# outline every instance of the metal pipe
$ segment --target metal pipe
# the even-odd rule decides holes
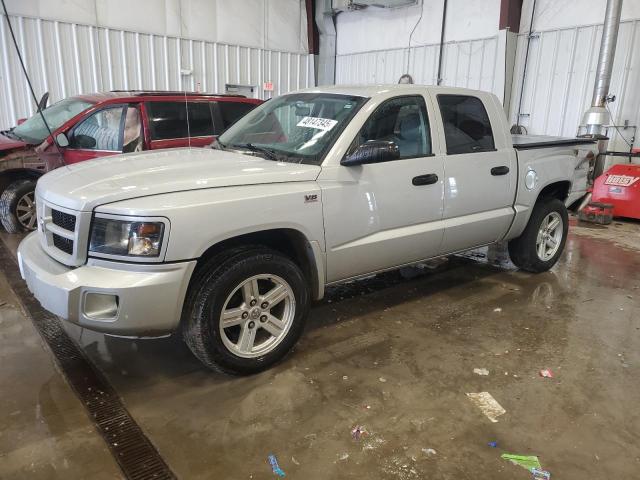
[[[446,23],[447,4],[447,0],[444,0],[443,5],[443,9],[441,29],[441,34],[439,50],[438,68],[437,77],[437,85],[441,85],[442,81],[442,66],[444,46],[445,29]]]
[[[331,0],[319,0],[316,2],[315,15],[315,20],[319,34],[319,55],[317,65],[317,85],[330,85],[335,84],[336,74],[336,49],[337,35],[335,23],[335,18],[336,14],[332,11],[332,4]]]
[[[606,11],[601,43],[596,74],[596,78],[592,101],[592,106],[603,107],[606,103],[610,85],[615,52],[621,14],[622,0],[607,0]]]
[[[536,0],[533,1],[529,30],[527,37],[527,42],[526,46],[523,70],[520,91],[518,107],[516,118],[516,124],[512,126],[511,133],[515,133],[519,134],[523,133],[523,128],[520,124],[523,97],[527,71],[529,54],[531,41],[532,36],[536,5]]]
[[[606,10],[595,81],[591,107],[584,113],[582,125],[586,128],[581,136],[596,138],[607,138],[603,127],[611,122],[610,115],[607,108],[611,78],[622,7],[622,0],[607,0]]]

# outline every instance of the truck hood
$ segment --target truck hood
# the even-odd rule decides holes
[[[26,144],[25,142],[8,137],[0,133],[0,152],[24,147]]]
[[[57,169],[41,177],[37,184],[37,195],[54,204],[78,211],[91,211],[97,206],[122,200],[173,192],[212,188],[273,183],[311,181],[316,179],[321,170],[320,166],[277,162],[249,155],[206,148],[191,149],[174,149],[115,156],[83,162]]]

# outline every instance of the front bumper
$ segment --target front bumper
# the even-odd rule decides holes
[[[191,275],[196,265],[195,261],[166,264],[138,264],[90,259],[85,266],[70,268],[54,260],[45,253],[39,242],[38,233],[34,232],[23,240],[18,249],[18,258],[21,274],[29,289],[44,308],[68,321],[89,329],[113,335],[141,337],[149,337],[165,335],[175,330],[179,323],[184,299]]]

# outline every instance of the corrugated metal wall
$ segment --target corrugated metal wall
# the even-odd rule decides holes
[[[593,90],[602,29],[602,25],[591,25],[572,28],[535,32],[531,42],[527,72],[524,87],[520,122],[533,134],[572,136],[576,134],[583,114],[590,104]],[[618,98],[610,106],[614,121],[619,125],[626,121],[637,126],[640,122],[640,24],[637,20],[622,22],[620,27],[610,90]],[[518,40],[518,55],[516,61],[511,118],[512,122],[516,122],[518,101],[521,89],[527,35],[521,35]],[[629,149],[613,129],[614,148],[621,150]],[[621,130],[621,134],[630,139],[633,129]]]
[[[10,16],[20,49],[37,95],[49,90],[51,102],[74,94],[119,89],[194,90],[223,93],[227,84],[251,85],[257,87],[257,98],[263,98],[314,85],[313,56],[303,53],[287,52],[118,30],[18,16]],[[0,130],[14,125],[17,118],[32,116],[35,109],[3,14],[0,21]],[[274,93],[262,91],[262,83],[271,80],[274,85]]]
[[[408,71],[413,77],[415,83],[436,85],[437,79],[439,44],[432,44],[407,48],[338,55],[336,67],[336,84],[366,84],[397,83],[400,76]],[[495,75],[498,49],[498,40],[496,36],[487,38],[465,41],[445,43],[443,57],[443,84],[485,90],[494,92],[498,88]],[[495,93],[502,97],[502,90]]]

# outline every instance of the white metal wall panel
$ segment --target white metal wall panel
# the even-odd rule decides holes
[[[401,75],[408,72],[413,76],[414,82],[422,84],[437,84],[439,44],[433,44],[401,49],[384,50],[338,55],[336,66],[336,84],[367,84],[396,83]],[[493,91],[497,88],[495,78],[498,42],[497,36],[473,40],[445,43],[443,55],[443,85],[458,86],[491,91],[502,97],[502,92]],[[407,60],[409,65],[407,70]]]
[[[520,123],[532,134],[571,136],[576,134],[584,112],[589,107],[592,96],[602,29],[602,25],[589,25],[570,28],[536,32],[532,38],[525,81],[522,89],[522,79],[527,38],[526,34],[519,37],[513,88],[513,98],[511,116],[512,123],[516,123],[518,100],[523,91]],[[622,126],[626,121],[631,125],[640,125],[640,35],[640,24],[638,20],[623,21],[620,26],[610,91],[618,99],[609,105],[615,123]],[[616,131],[612,129],[612,148],[624,150],[629,148]],[[620,129],[621,134],[630,141],[633,129]]]
[[[305,53],[288,52],[119,30],[19,16],[10,16],[20,49],[37,95],[49,90],[51,102],[76,94],[119,89],[194,90],[224,93],[226,84],[252,85],[256,87],[256,98],[270,98],[272,94],[261,89],[264,81],[272,81],[275,89],[274,95],[314,85],[313,56]],[[3,14],[0,21],[0,130],[15,125],[17,118],[32,116],[35,109]]]

